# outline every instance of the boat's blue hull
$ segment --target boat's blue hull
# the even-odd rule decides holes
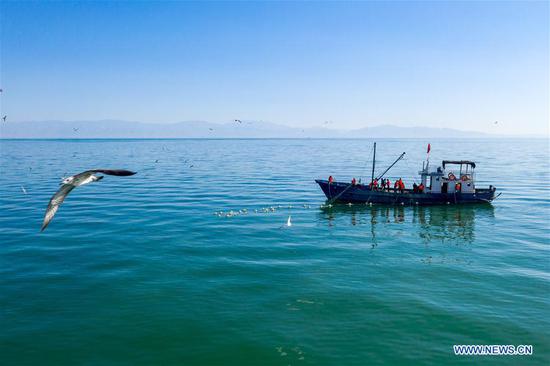
[[[476,193],[414,193],[410,190],[406,190],[402,193],[393,191],[371,190],[367,185],[352,185],[349,183],[344,183],[336,182],[330,183],[326,180],[316,180],[326,196],[330,200],[348,203],[367,203],[417,205],[452,204],[477,203],[487,203],[492,201],[495,197],[495,189],[476,189]]]

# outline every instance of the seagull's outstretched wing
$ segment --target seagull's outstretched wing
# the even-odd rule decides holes
[[[45,214],[43,223],[41,229],[42,232],[46,228],[53,218],[57,211],[59,207],[63,202],[65,198],[75,187],[75,186],[68,184],[63,184],[58,191],[54,194],[50,200]]]
[[[100,169],[96,169],[94,170],[90,170],[86,172],[97,173],[102,173],[107,175],[124,176],[130,176],[136,174],[136,172],[134,172],[126,170],[110,170]]]

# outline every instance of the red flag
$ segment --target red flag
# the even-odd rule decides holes
[[[427,152],[429,154],[431,149],[431,145],[429,144],[428,143]]]

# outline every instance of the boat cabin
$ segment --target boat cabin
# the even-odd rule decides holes
[[[476,165],[475,162],[462,160],[458,161],[444,160],[441,165],[434,170],[430,170],[429,163],[423,164],[423,169],[419,173],[421,176],[421,180],[426,188],[426,192],[435,193],[455,193],[459,192],[464,193],[475,193],[474,170]]]

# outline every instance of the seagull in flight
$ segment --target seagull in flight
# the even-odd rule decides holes
[[[236,119],[233,121],[241,124],[243,122],[239,119]]]
[[[78,128],[73,128],[73,131],[76,132],[80,129]]]
[[[97,176],[93,173],[102,173],[107,175],[122,176],[130,176],[136,174],[136,172],[125,170],[117,170],[96,169],[90,170],[62,179],[61,186],[59,189],[52,197],[49,202],[41,229],[41,231],[44,231],[55,215],[59,207],[63,202],[68,194],[75,188],[82,185],[98,181],[104,178],[104,176]]]
[[[4,123],[5,122],[6,122],[7,115],[5,115],[2,117]]]

